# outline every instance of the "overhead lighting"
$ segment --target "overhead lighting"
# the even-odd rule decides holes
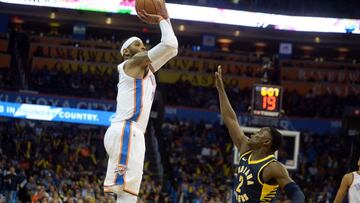
[[[310,51],[315,49],[314,48],[310,46],[302,46],[301,49],[306,51]]]
[[[229,44],[232,43],[232,40],[227,38],[221,38],[217,40],[219,43]]]
[[[234,34],[236,37],[240,36],[240,31],[238,30],[236,30]]]
[[[266,47],[266,44],[262,42],[257,42],[253,44],[257,47]]]
[[[337,51],[342,52],[349,52],[349,49],[344,47],[341,47],[337,49]]]
[[[112,18],[111,17],[107,17],[106,20],[106,24],[110,25],[111,23],[112,25]]]
[[[55,19],[56,17],[56,13],[55,12],[51,12],[50,15],[50,19]]]
[[[315,41],[314,39],[315,43],[320,43],[320,37],[315,37]]]
[[[185,24],[184,26],[183,24],[179,26],[179,31],[185,31]]]

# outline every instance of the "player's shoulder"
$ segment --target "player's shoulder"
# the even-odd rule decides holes
[[[121,63],[117,65],[118,69],[120,67],[123,67],[128,61],[128,59],[121,62]]]
[[[275,159],[270,160],[270,161],[267,167],[269,167],[271,169],[283,169],[287,170],[286,169],[285,165],[280,162],[274,158]]]
[[[354,172],[348,172],[350,173],[346,173],[343,177],[343,180],[350,184],[352,183],[354,176]]]
[[[127,64],[129,60],[130,59],[127,59],[125,60],[119,64],[118,64],[117,68],[118,72],[122,75],[126,75],[126,76],[128,75],[124,73],[126,73],[125,67]]]
[[[279,176],[288,175],[288,172],[285,166],[280,162],[275,159],[274,159],[270,161],[264,169],[264,172],[266,172],[273,175],[274,176]]]

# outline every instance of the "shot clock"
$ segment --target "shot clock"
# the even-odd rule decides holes
[[[282,87],[280,86],[269,85],[259,84],[255,84],[253,88],[252,97],[251,110],[253,115],[264,116],[275,117],[279,117],[282,106]]]

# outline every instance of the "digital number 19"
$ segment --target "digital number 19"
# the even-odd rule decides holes
[[[263,100],[262,105],[263,109],[265,109],[271,111],[275,110],[276,108],[276,97],[274,96],[263,96],[262,98]]]

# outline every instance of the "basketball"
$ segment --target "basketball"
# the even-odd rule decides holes
[[[145,10],[147,13],[152,14],[159,14],[160,8],[158,8],[158,1],[162,1],[160,0],[136,0],[135,7],[137,13],[142,10]]]

